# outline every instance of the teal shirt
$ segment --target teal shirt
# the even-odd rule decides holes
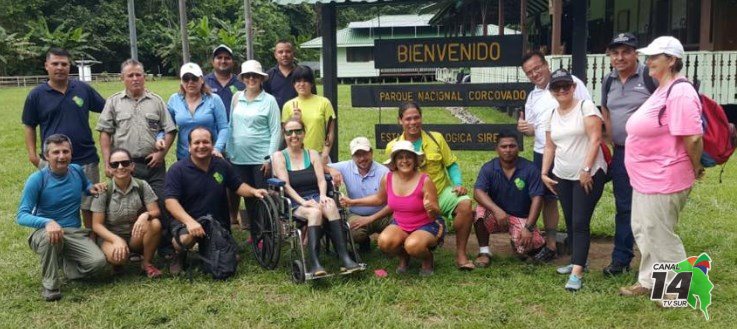
[[[79,212],[81,204],[81,196],[93,186],[84,174],[81,167],[75,164],[70,164],[66,174],[60,176],[53,173],[47,167],[30,175],[24,187],[17,213],[17,221],[19,225],[35,228],[43,228],[51,219],[64,228],[79,228],[81,224]]]
[[[251,165],[262,164],[265,157],[277,151],[281,138],[280,112],[275,97],[263,91],[251,101],[247,100],[243,91],[236,94],[237,99],[231,115],[230,128],[230,135],[226,145],[226,151],[231,162],[240,165]]]

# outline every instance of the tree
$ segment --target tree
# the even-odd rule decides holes
[[[0,75],[5,75],[23,73],[22,64],[26,58],[30,58],[35,55],[30,50],[32,43],[22,37],[18,37],[16,33],[8,33],[4,28],[0,26]]]

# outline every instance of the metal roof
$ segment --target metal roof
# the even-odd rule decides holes
[[[387,2],[395,2],[410,1],[414,2],[418,0],[271,0],[280,5],[287,5],[307,3],[309,4],[326,3],[346,4],[359,3],[364,3]]]
[[[366,21],[358,22],[350,22],[347,27],[350,28],[363,28],[396,27],[430,26],[429,21],[435,15],[431,14],[427,14],[425,15],[383,15]]]

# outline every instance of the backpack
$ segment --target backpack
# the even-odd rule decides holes
[[[236,273],[237,265],[237,260],[236,256],[238,251],[237,243],[229,231],[210,215],[208,215],[197,218],[197,222],[201,225],[206,233],[206,235],[198,241],[199,247],[199,257],[202,262],[201,269],[204,273],[210,274],[214,280],[224,280],[230,278]],[[178,245],[183,245],[179,239],[179,233],[175,235]],[[191,280],[191,265],[189,271]]]
[[[666,100],[674,86],[679,83],[687,83],[693,87],[699,96],[702,109],[701,114],[703,129],[703,151],[701,159],[701,164],[706,168],[724,164],[735,151],[737,135],[734,124],[730,123],[727,118],[723,107],[707,96],[698,92],[697,88],[686,79],[680,79],[673,82],[667,91]],[[663,105],[658,114],[658,125],[662,127],[661,118],[667,108]]]
[[[649,74],[649,68],[645,65],[642,75],[644,84],[647,90],[652,94],[657,88],[653,79]],[[610,91],[612,83],[616,78],[609,74],[607,78],[604,83],[601,104],[602,106],[607,107],[608,99],[608,92]]]

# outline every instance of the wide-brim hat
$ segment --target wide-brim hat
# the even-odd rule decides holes
[[[241,72],[239,75],[239,77],[247,73],[253,73],[258,74],[262,76],[266,79],[268,79],[268,74],[264,73],[263,70],[262,66],[259,61],[253,60],[249,60],[242,63],[241,68]]]
[[[407,151],[416,154],[418,158],[418,167],[424,160],[424,153],[421,151],[415,151],[413,144],[408,141],[402,140],[395,142],[392,146],[392,150],[389,157],[384,163],[385,164],[393,165],[395,156],[401,151]]]
[[[661,36],[652,41],[647,47],[638,49],[637,51],[642,54],[649,56],[664,54],[670,55],[679,58],[683,58],[684,54],[684,50],[683,46],[679,40],[671,36]]]

